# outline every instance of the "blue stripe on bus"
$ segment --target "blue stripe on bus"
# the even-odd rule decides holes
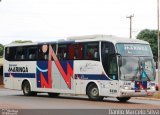
[[[75,79],[90,80],[109,80],[109,78],[107,76],[98,74],[97,75],[95,74],[76,74],[75,77]]]
[[[98,74],[97,75],[95,74],[76,74],[75,77],[75,79],[90,80],[109,80],[109,78],[107,76]],[[11,73],[13,77],[18,78],[35,78],[36,76],[36,74],[34,73]],[[4,77],[10,77],[10,73],[4,73]]]
[[[15,78],[35,78],[36,74],[34,73],[11,73],[11,75]],[[4,73],[5,76],[3,77],[10,77],[10,73]]]

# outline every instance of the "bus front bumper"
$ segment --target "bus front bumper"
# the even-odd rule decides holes
[[[141,90],[137,91],[133,90],[128,90],[122,89],[120,92],[119,98],[120,97],[137,97],[150,96],[154,95],[156,92],[156,90]]]

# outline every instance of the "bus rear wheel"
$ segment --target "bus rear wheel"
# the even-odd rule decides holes
[[[25,81],[22,85],[23,94],[26,96],[34,96],[38,94],[36,92],[32,92],[31,90],[30,83],[27,81]]]
[[[61,93],[48,93],[49,97],[58,97],[60,94]]]
[[[129,97],[117,97],[117,99],[121,102],[126,102],[131,98]]]
[[[98,88],[96,84],[90,84],[87,89],[87,94],[90,100],[97,101],[102,101],[104,97],[100,96],[99,97],[99,92]]]

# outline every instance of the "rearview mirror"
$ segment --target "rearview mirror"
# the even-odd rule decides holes
[[[118,65],[121,66],[122,66],[122,58],[121,54],[117,53],[113,53],[115,54],[111,54],[108,56],[118,56]]]

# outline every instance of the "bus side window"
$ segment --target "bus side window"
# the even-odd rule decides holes
[[[26,48],[24,47],[17,47],[17,49],[16,58],[15,56],[16,60],[20,61],[25,60],[26,54]]]
[[[101,51],[102,51],[101,55],[102,59],[102,64],[105,71],[108,76],[109,77],[114,80],[117,80],[118,78],[118,74],[117,76],[118,71],[117,66],[117,60],[115,54],[114,56],[115,52],[115,49],[113,44],[108,42],[102,42],[101,47]]]
[[[9,61],[14,61],[16,58],[16,47],[8,47],[6,48],[5,49],[5,59]]]
[[[79,51],[78,46],[75,46],[74,57],[74,59],[79,59],[80,58],[79,55],[80,52]]]
[[[82,59],[83,57],[83,51],[84,53],[83,49],[84,51],[84,45],[81,43],[80,43],[78,48],[79,56],[78,55],[79,59]]]
[[[96,61],[100,60],[99,57],[99,42],[93,42],[89,43],[86,43],[85,46],[85,59],[92,60],[98,60]]]
[[[74,44],[74,59],[77,60],[75,59],[80,60],[83,58],[83,45],[81,43],[78,43]]]
[[[68,57],[69,60],[73,60],[75,56],[75,55],[74,51],[75,53],[74,44],[70,44],[68,47],[69,56]]]
[[[48,53],[49,49],[48,51],[48,45],[47,45],[43,44],[45,45],[40,45],[38,48],[38,60],[48,60]]]
[[[37,47],[32,47],[28,49],[28,59],[33,61],[37,60],[37,55],[38,51]]]
[[[74,43],[76,44],[72,44],[68,45],[68,59],[71,60],[81,60],[83,55],[83,45],[80,43]]]
[[[58,46],[58,50],[57,55],[59,60],[66,60],[67,58],[67,45],[65,44],[61,44],[59,45]]]
[[[102,48],[101,46],[102,50],[102,62],[104,69],[107,75],[108,73],[109,75],[109,54],[111,54],[111,47],[110,43],[106,42],[102,42]]]

